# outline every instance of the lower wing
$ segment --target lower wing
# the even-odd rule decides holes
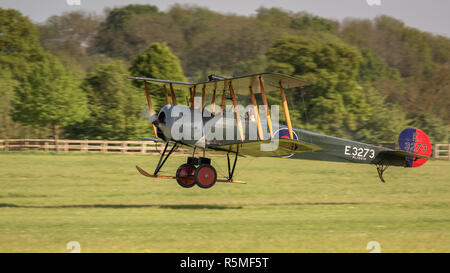
[[[305,142],[297,140],[287,139],[273,139],[271,140],[257,141],[238,143],[229,144],[221,145],[213,145],[206,147],[209,149],[225,152],[239,153],[239,155],[261,157],[278,157],[289,156],[297,153],[317,151],[323,149],[321,147]]]

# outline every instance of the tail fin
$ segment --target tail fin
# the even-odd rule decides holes
[[[412,153],[429,157],[432,152],[432,148],[431,143],[428,136],[422,131],[418,129],[414,128],[408,128],[403,130],[399,136],[398,142],[401,149],[406,152]],[[423,158],[411,157],[406,157],[406,162],[407,167],[418,167],[426,163],[427,159]]]

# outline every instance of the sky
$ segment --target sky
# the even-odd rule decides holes
[[[326,18],[341,20],[347,17],[356,18],[367,18],[372,19],[378,15],[385,14],[401,20],[407,25],[425,31],[450,37],[450,0],[330,0],[206,0],[92,0],[0,0],[0,7],[17,9],[36,23],[44,22],[50,15],[59,15],[63,13],[78,10],[83,10],[103,14],[104,9],[131,4],[149,4],[157,6],[161,10],[166,10],[175,3],[196,5],[223,13],[233,13],[241,15],[250,15],[255,14],[256,9],[262,6],[267,8],[276,7],[295,12],[304,11]]]

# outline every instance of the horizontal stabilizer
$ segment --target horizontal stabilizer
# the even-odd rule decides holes
[[[413,157],[426,159],[430,159],[430,157],[417,154],[403,151],[401,150],[394,150],[390,151],[383,151],[379,153],[379,155],[386,154],[386,155],[402,157]]]
[[[385,150],[387,151],[382,151],[378,153],[377,157],[374,159],[372,163],[377,164],[381,164],[397,166],[412,167],[409,161],[416,161],[422,159],[427,160],[431,158],[426,156],[425,156],[400,150]]]

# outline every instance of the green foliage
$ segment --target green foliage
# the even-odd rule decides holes
[[[416,121],[415,125],[423,131],[428,134],[432,143],[450,143],[450,126],[444,122],[442,118],[439,117],[432,114],[424,114],[424,113],[415,117]]]
[[[275,63],[268,68],[281,69],[275,72],[285,72],[289,71],[308,82],[308,86],[304,88],[308,91],[306,98],[309,119],[319,131],[340,136],[353,136],[357,129],[357,124],[367,118],[367,103],[356,80],[359,72],[359,65],[362,61],[362,57],[357,50],[342,44],[330,42],[325,43],[317,40],[299,37],[287,37],[275,43],[266,55]]]
[[[127,77],[129,76],[127,69],[124,63],[120,61],[111,61],[111,62],[99,65],[95,71],[87,76],[82,86],[87,95],[90,113],[89,118],[82,122],[66,128],[67,136],[77,138],[102,139],[135,139],[149,134],[151,126],[149,122],[143,119],[145,114],[144,107],[145,103],[143,97],[144,93],[137,89]]]
[[[409,126],[423,129],[435,140],[447,141],[446,137],[450,120],[450,97],[449,70],[448,65],[450,58],[450,40],[445,37],[432,35],[407,26],[402,22],[394,18],[386,16],[379,16],[374,21],[366,20],[345,20],[339,34],[342,39],[353,45],[358,46],[365,60],[361,66],[359,80],[365,82],[370,81],[372,85],[386,98],[386,102],[397,105],[407,116],[410,122]],[[436,127],[430,126],[431,121],[435,122]]]
[[[186,81],[179,60],[170,50],[166,44],[152,43],[148,49],[140,54],[135,58],[129,72],[134,76],[167,79],[178,81]],[[157,108],[165,105],[165,98],[162,92],[163,92],[161,88],[152,88],[152,102],[154,107]],[[144,85],[142,81],[135,81],[134,84],[142,90]],[[182,94],[178,91],[177,93],[180,98],[184,98],[187,94]]]
[[[159,78],[165,78],[174,80],[179,81],[184,81],[185,79],[180,63],[177,57],[170,51],[169,47],[166,44],[152,43],[146,51],[143,52],[135,58],[132,65],[130,69],[131,73],[137,76]]]
[[[310,30],[320,32],[332,32],[332,33],[336,31],[336,23],[330,20],[325,19],[320,17],[311,15],[306,13],[303,13],[292,20],[291,25],[290,27],[294,29],[301,30]]]
[[[134,4],[136,5],[131,4],[120,8],[115,8],[109,12],[108,16],[106,19],[106,25],[108,29],[115,30],[120,30],[125,28],[133,16],[143,14],[153,14],[158,13],[158,9],[156,6],[148,5],[142,5]]]
[[[65,13],[59,16],[52,16],[47,19],[45,23],[37,25],[40,35],[40,39],[43,49],[59,57],[62,62],[67,66],[71,66],[71,70],[78,70],[77,73],[84,77],[84,70],[88,70],[103,58],[100,56],[91,56],[94,45],[96,35],[102,19],[96,15],[80,11],[75,12]]]
[[[28,63],[41,60],[42,49],[40,45],[37,31],[34,25],[25,17],[15,10],[6,10],[0,8],[0,69],[7,69],[11,71],[14,77],[20,77],[30,69]]]
[[[399,133],[404,129],[408,127],[410,121],[406,117],[406,113],[398,105],[388,104],[385,101],[385,97],[381,96],[380,95],[377,90],[369,86],[365,86],[366,100],[368,101],[367,110],[368,114],[367,119],[359,124],[356,134],[357,139],[371,143],[379,143],[381,142],[392,143],[397,141]]]
[[[44,126],[48,125],[53,126],[66,126],[83,120],[87,115],[86,99],[85,95],[79,87],[79,80],[75,78],[72,72],[68,70],[59,62],[57,58],[49,54],[44,54],[42,61],[36,62],[31,64],[31,68],[32,72],[26,75],[21,81],[16,91],[16,96],[14,102],[14,109],[13,118],[17,121],[26,124]]]
[[[362,55],[363,59],[362,63],[360,64],[359,73],[359,81],[366,82],[372,82],[377,80],[381,78],[385,78],[398,81],[401,79],[399,71],[394,68],[388,67],[386,63],[382,61],[380,57],[376,55],[369,49],[364,48],[360,50]]]
[[[271,26],[277,26],[283,28],[287,28],[291,26],[292,24],[292,13],[282,9],[278,8],[267,8],[261,7],[256,10],[257,14],[256,16],[257,20],[264,22],[266,25]]]
[[[8,138],[13,121],[11,119],[10,115],[13,109],[12,107],[12,103],[14,96],[14,89],[19,83],[13,79],[10,72],[6,70],[0,70],[0,138]]]
[[[66,13],[60,16],[50,16],[45,23],[38,26],[41,43],[45,50],[50,51],[55,54],[62,54],[74,57],[85,55],[90,45],[92,44],[94,36],[99,25],[99,19],[93,15],[78,11],[76,12]]]
[[[134,29],[129,29],[129,24],[132,19],[140,15],[154,15],[158,13],[158,9],[156,6],[146,5],[129,5],[124,7],[114,9],[109,12],[105,21],[99,28],[99,35],[97,35],[93,48],[97,52],[104,53],[108,53],[108,56],[129,58],[135,56],[136,47],[132,46],[140,42],[139,37],[133,36]]]

